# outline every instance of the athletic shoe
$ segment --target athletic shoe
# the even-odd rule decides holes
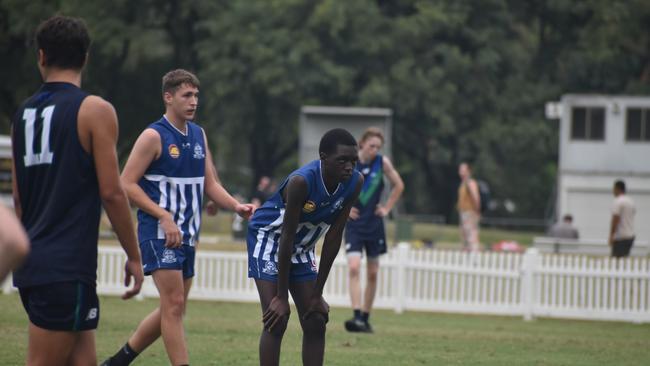
[[[374,332],[372,327],[369,322],[365,321],[364,324],[365,322],[365,330],[366,328],[365,332],[369,333],[373,333]]]
[[[367,323],[360,319],[354,318],[353,318],[346,321],[345,320],[344,326],[345,324],[345,329],[350,332],[368,332],[368,330]]]

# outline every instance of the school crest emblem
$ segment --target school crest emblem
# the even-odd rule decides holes
[[[164,263],[173,263],[177,262],[177,259],[175,254],[174,251],[173,251],[169,249],[165,249],[163,253],[161,261]]]
[[[271,261],[267,261],[262,269],[262,272],[271,275],[277,275],[278,271],[277,267],[275,263]]]
[[[168,148],[169,156],[175,159],[179,157],[180,155],[180,151],[176,144],[170,144]]]
[[[316,204],[312,201],[307,201],[304,205],[302,210],[306,213],[310,213],[314,211],[316,208]]]
[[[196,143],[194,147],[194,151],[193,158],[198,159],[203,159],[205,158],[205,154],[203,151],[203,149],[199,143]]]

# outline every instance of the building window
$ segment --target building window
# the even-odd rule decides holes
[[[572,107],[571,139],[578,140],[599,140],[601,141],[605,139],[605,108],[601,107]]]
[[[641,142],[650,141],[650,109],[644,108],[628,108],[626,115],[626,141],[634,141]]]

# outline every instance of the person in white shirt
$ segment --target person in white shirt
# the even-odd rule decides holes
[[[634,221],[636,210],[634,203],[626,194],[626,187],[623,181],[619,180],[614,183],[613,193],[615,197],[612,207],[612,215],[609,239],[609,244],[612,249],[612,256],[619,258],[628,256],[635,239],[634,226]]]

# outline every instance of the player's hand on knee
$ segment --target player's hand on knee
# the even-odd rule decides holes
[[[173,220],[172,216],[169,214],[160,219],[160,225],[165,234],[165,247],[170,248],[176,248],[181,246],[182,242],[182,234],[175,222]]]
[[[309,306],[303,317],[304,320],[307,320],[311,316],[315,314],[322,315],[324,318],[326,324],[329,319],[329,305],[322,296],[318,296],[311,299]]]
[[[268,307],[264,313],[262,320],[264,324],[264,329],[270,332],[280,325],[286,326],[286,322],[288,321],[290,314],[290,309],[288,299],[275,296],[271,301]]]

